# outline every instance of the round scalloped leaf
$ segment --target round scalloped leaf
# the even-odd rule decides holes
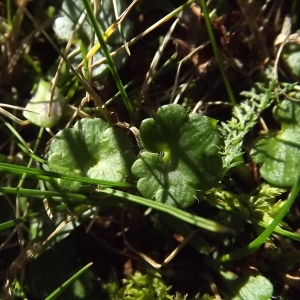
[[[186,207],[192,204],[195,200],[196,190],[206,190],[214,186],[219,178],[222,167],[222,161],[218,151],[221,143],[221,139],[216,128],[209,119],[204,116],[197,114],[188,114],[182,106],[175,104],[161,106],[158,110],[156,119],[147,119],[142,122],[140,128],[140,137],[142,144],[146,151],[142,152],[139,159],[133,164],[132,169],[133,174],[139,178],[137,186],[142,195],[148,198],[177,207]]]
[[[115,127],[111,127],[108,123],[100,119],[82,119],[75,124],[73,128],[65,129],[59,132],[51,143],[47,154],[49,170],[67,174],[78,175],[91,178],[119,182],[123,181],[127,177],[131,175],[130,169],[135,159],[131,151],[132,147],[131,142],[127,135],[119,128]],[[77,191],[82,188],[82,184],[78,182],[73,182],[63,179],[57,179],[52,185],[64,190],[73,191]]]
[[[260,170],[260,174],[265,180],[274,185],[282,187],[289,187],[294,185],[300,173],[300,104],[297,102],[293,102],[285,99],[283,102],[274,107],[273,113],[275,118],[281,125],[281,131],[274,137],[266,138],[262,138],[257,141],[251,152],[254,162],[255,162],[261,165]]]

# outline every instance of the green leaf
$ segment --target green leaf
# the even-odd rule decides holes
[[[299,45],[293,44],[291,44],[286,46],[283,54],[283,58],[287,66],[292,74],[299,80],[300,78],[300,49]]]
[[[75,124],[73,128],[66,129],[59,132],[51,143],[47,156],[49,169],[55,171],[67,174],[84,176],[89,178],[120,182],[131,175],[130,168],[135,159],[131,151],[132,147],[131,142],[127,135],[119,128],[115,127],[111,127],[108,123],[100,119],[82,119]],[[77,191],[82,189],[82,184],[78,182],[59,178],[51,185],[56,185],[65,190],[72,191]]]
[[[222,161],[218,152],[221,141],[217,129],[208,118],[198,114],[188,114],[182,106],[175,104],[162,106],[158,110],[156,119],[147,119],[143,121],[140,127],[140,139],[146,151],[141,153],[140,157],[134,164],[132,168],[133,174],[140,178],[137,184],[138,189],[144,197],[156,200],[156,201],[179,207],[186,207],[192,204],[195,200],[196,190],[207,190],[216,184],[219,177],[222,166]]]
[[[233,300],[268,300],[272,298],[273,291],[273,287],[270,281],[264,277],[260,275],[256,276],[252,276],[239,278],[235,283],[239,283],[236,285],[239,286],[238,291]]]
[[[270,183],[282,187],[288,187],[293,186],[299,176],[300,168],[300,105],[298,102],[294,102],[287,100],[285,100],[273,108],[273,113],[275,118],[281,125],[281,129],[276,136],[267,138],[262,138],[257,141],[251,152],[254,162],[261,164],[260,173],[263,178]]]
[[[32,123],[38,126],[46,128],[50,128],[56,125],[62,115],[64,106],[66,102],[65,98],[64,98],[56,87],[55,89],[51,105],[50,106],[51,92],[51,83],[40,79],[36,93],[28,103],[25,108],[25,110],[22,115]]]
[[[221,125],[219,129],[225,145],[220,148],[220,154],[222,155],[223,165],[223,170],[222,175],[226,174],[228,170],[243,163],[243,143],[246,135],[255,125],[258,121],[260,114],[271,104],[274,97],[273,92],[275,84],[274,80],[269,82],[267,89],[262,84],[257,84],[258,88],[258,91],[253,90],[246,92],[240,93],[248,99],[233,107],[232,118],[225,123],[221,121]],[[238,169],[240,174],[246,174],[246,172],[241,170],[245,167],[241,166]],[[259,91],[262,93],[256,93]]]
[[[85,9],[82,0],[64,0],[60,12],[60,16],[55,21],[53,27],[54,32],[61,40],[66,41],[70,39],[79,20]],[[112,23],[116,20],[116,16],[113,4],[114,1],[108,0],[103,0],[98,8],[98,14],[96,17],[102,32],[105,32]],[[133,23],[127,19],[122,22],[122,35],[118,29],[107,39],[108,47],[111,52],[115,50],[124,43],[123,38],[127,39],[131,36],[133,29]],[[93,28],[89,21],[89,18],[86,17],[82,23],[76,35],[77,40],[80,40],[87,49],[90,45],[91,37],[94,35]],[[108,65],[104,63],[92,69],[92,74],[94,78],[108,73]],[[119,68],[124,65],[128,56],[125,50],[114,57],[115,65]],[[126,1],[116,1],[116,12],[118,16],[127,8]],[[75,67],[84,59],[81,53],[74,57],[70,57],[72,63]],[[100,50],[94,56],[94,61],[100,61],[105,57]],[[94,42],[97,43],[97,38]]]

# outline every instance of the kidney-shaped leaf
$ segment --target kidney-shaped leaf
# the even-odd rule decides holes
[[[297,179],[300,172],[300,104],[289,100],[285,100],[276,106],[273,111],[274,117],[281,125],[281,131],[276,136],[269,138],[263,138],[257,141],[251,152],[254,162],[255,162],[261,165],[260,172],[262,177],[270,183],[279,186],[286,187],[293,186]]]
[[[206,190],[212,187],[218,180],[222,166],[222,161],[218,151],[218,146],[222,143],[217,130],[210,120],[210,119],[198,114],[188,114],[182,106],[175,104],[162,106],[158,110],[156,119],[147,119],[143,121],[140,127],[140,137],[142,144],[146,151],[142,152],[139,159],[133,164],[132,169],[133,174],[140,178],[138,181],[137,186],[142,195],[148,198],[177,207],[186,207],[192,204],[195,200],[196,190]]]
[[[121,129],[116,127],[112,127],[107,123],[100,119],[82,119],[75,124],[73,128],[65,129],[59,132],[51,143],[48,154],[47,153],[49,170],[60,172],[66,174],[78,175],[98,179],[118,182],[122,181],[131,174],[130,169],[135,158],[131,151],[132,147],[130,140],[126,134]],[[62,179],[57,179],[55,183],[59,188],[70,191],[79,191],[82,187],[81,183]]]

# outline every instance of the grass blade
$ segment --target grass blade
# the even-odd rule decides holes
[[[2,171],[5,173],[13,174],[21,176],[25,173],[29,177],[49,181],[53,180],[53,178],[58,178],[81,182],[87,184],[97,184],[106,186],[123,187],[132,187],[132,185],[128,183],[124,182],[118,182],[108,181],[93,179],[85,177],[73,175],[66,175],[61,173],[43,170],[31,168],[5,163],[0,162],[0,172]]]
[[[226,88],[231,103],[234,105],[236,104],[235,98],[228,78],[224,69],[224,68],[219,51],[214,35],[212,27],[210,21],[210,19],[205,0],[200,0],[199,2],[203,12],[206,25],[209,36],[215,56],[216,59]]]
[[[235,251],[231,253],[224,255],[219,258],[219,262],[226,262],[231,260],[238,259],[251,254],[259,248],[273,232],[279,224],[290,209],[296,198],[300,190],[300,175],[297,181],[293,187],[291,192],[286,202],[278,214],[267,228],[253,241],[246,247]]]
[[[67,287],[80,277],[93,263],[88,263],[86,266],[81,269],[70,278],[66,281],[58,288],[54,291],[47,297],[46,296],[45,300],[51,300],[56,299],[59,295],[65,291]]]
[[[117,86],[123,99],[125,105],[128,112],[133,120],[135,120],[135,116],[134,113],[133,108],[124,87],[122,83],[116,67],[106,44],[106,39],[102,32],[94,15],[90,2],[87,0],[83,0],[84,5],[87,12],[87,16],[88,16],[92,24],[93,28],[98,39],[99,43],[106,58],[112,74],[115,80]]]

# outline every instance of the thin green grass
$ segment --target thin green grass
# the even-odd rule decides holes
[[[293,187],[289,196],[287,200],[276,217],[274,219],[270,225],[254,240],[247,246],[220,257],[218,261],[222,263],[232,260],[241,258],[247,256],[251,254],[259,248],[268,238],[275,230],[277,226],[278,226],[285,216],[289,211],[299,193],[300,189],[300,173],[298,179]]]
[[[117,86],[121,95],[126,108],[134,124],[136,123],[136,117],[134,112],[133,107],[120,78],[117,69],[108,49],[103,33],[102,33],[99,25],[94,15],[90,2],[87,0],[83,0],[84,5],[87,12],[87,16],[88,16],[90,20],[96,35],[101,46],[103,52],[107,60],[108,64]]]
[[[205,0],[199,0],[199,3],[203,11],[204,17],[204,18],[209,36],[214,53],[225,85],[231,104],[234,105],[236,104],[236,101],[226,72],[225,71],[221,56],[220,57],[220,52],[217,45],[214,35],[207,7],[206,2]]]
[[[58,288],[51,293],[50,295],[45,298],[45,300],[53,300],[55,299],[61,294],[84,273],[91,267],[93,263],[89,263],[81,269],[72,276],[66,281]]]
[[[43,212],[39,212],[29,213],[28,215],[18,218],[5,222],[0,224],[0,231],[5,230],[9,228],[14,227],[19,224],[22,223],[29,222],[37,218],[41,217],[44,212],[43,210]],[[52,211],[58,212],[67,210],[70,207],[66,204],[63,204],[52,207],[51,208]]]
[[[132,187],[132,185],[128,183],[124,182],[117,182],[101,180],[93,179],[86,177],[79,176],[73,175],[66,175],[61,173],[31,168],[21,166],[5,163],[0,162],[0,170],[6,173],[13,174],[19,176],[23,176],[23,174],[31,178],[39,180],[51,181],[54,178],[59,179],[57,178],[65,179],[73,181],[77,181],[86,184],[95,184],[103,186],[124,187]]]
[[[177,218],[190,224],[209,231],[220,233],[234,233],[234,230],[229,228],[214,221],[200,217],[171,206],[148,199],[124,192],[108,188],[102,188],[101,193],[127,200],[141,205],[146,206],[171,215]],[[20,189],[4,187],[0,187],[0,192],[7,194],[25,195],[29,197],[45,198],[50,198],[56,201],[69,201],[69,203],[78,204],[87,204],[91,200],[91,196],[80,194],[69,193],[65,192],[49,191],[43,191],[39,190],[27,189],[20,188]]]

